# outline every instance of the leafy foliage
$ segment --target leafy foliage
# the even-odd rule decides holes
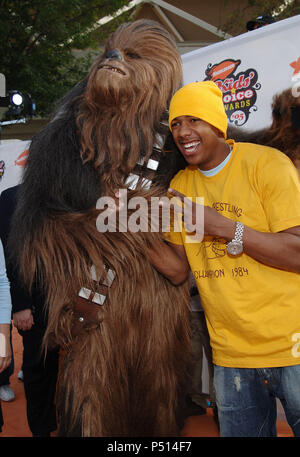
[[[37,112],[41,115],[49,113],[53,105],[59,98],[86,74],[91,62],[91,55],[87,54],[82,57],[75,57],[73,49],[94,49],[99,48],[99,39],[105,37],[94,32],[95,25],[100,18],[114,13],[120,8],[128,4],[128,0],[31,0],[0,0],[0,72],[5,75],[7,90],[14,89],[30,93],[37,104]]]

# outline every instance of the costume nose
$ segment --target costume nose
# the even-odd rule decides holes
[[[107,59],[112,59],[123,60],[123,58],[121,54],[117,49],[113,49],[106,52],[105,57]]]

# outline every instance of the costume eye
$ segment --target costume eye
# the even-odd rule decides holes
[[[131,51],[126,51],[126,54],[129,58],[134,59],[139,59],[140,57],[138,54]]]

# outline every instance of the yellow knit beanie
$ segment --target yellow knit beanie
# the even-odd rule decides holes
[[[188,84],[179,89],[174,95],[171,100],[169,110],[169,126],[171,131],[171,123],[174,118],[184,115],[194,116],[207,122],[215,127],[224,133],[224,137],[226,138],[227,126],[227,117],[223,103],[221,91],[215,83],[211,81],[203,81]]]

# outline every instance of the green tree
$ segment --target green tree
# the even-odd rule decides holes
[[[104,39],[105,27],[99,31],[95,30],[95,25],[100,18],[108,15],[112,15],[120,8],[128,4],[129,0],[20,0],[0,0],[0,73],[5,74],[7,90],[14,89],[30,93],[37,105],[37,113],[43,115],[50,112],[54,103],[85,75],[91,63],[91,54],[80,57],[74,55],[74,49],[99,49],[99,40]],[[124,20],[127,16],[121,15]]]

